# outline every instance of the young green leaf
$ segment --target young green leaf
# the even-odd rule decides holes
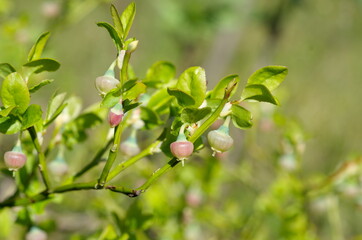
[[[39,121],[41,121],[42,117],[42,110],[40,106],[38,105],[33,104],[29,106],[23,115],[22,126],[22,130],[24,130],[32,126]]]
[[[23,65],[23,66],[27,68],[26,73],[27,76],[29,76],[33,73],[38,73],[46,71],[49,72],[55,71],[59,69],[60,65],[56,60],[47,58],[43,58],[41,59],[37,59],[27,63]]]
[[[15,68],[10,65],[11,64],[5,63],[1,63],[0,66],[0,77],[4,78],[10,74],[11,73],[16,71]]]
[[[235,79],[237,83],[238,84],[240,80],[238,75],[231,75],[229,76],[228,76],[219,81],[218,83],[212,91],[210,95],[210,98],[213,99],[222,99],[224,98],[225,90],[229,83]],[[235,86],[230,95],[231,98],[235,93],[237,89],[237,86]]]
[[[126,39],[130,30],[131,26],[132,26],[136,11],[136,7],[134,2],[131,2],[123,12],[121,16],[121,20],[124,32],[123,33],[123,39]]]
[[[114,89],[113,89],[106,94],[101,103],[101,106],[109,108],[113,107],[113,106],[119,102],[122,92],[120,88],[116,88]]]
[[[263,85],[259,84],[253,84],[251,85],[247,85],[244,89],[241,96],[242,98],[242,100],[254,100],[262,102],[267,102],[277,105],[279,104],[278,100],[275,98],[269,90],[268,88]]]
[[[141,107],[141,118],[144,122],[147,129],[151,129],[151,128],[159,126],[162,122],[159,117],[157,113],[153,110],[151,108],[145,107]]]
[[[176,97],[177,100],[179,105],[180,105],[183,107],[194,106],[195,104],[195,99],[190,95],[189,94],[178,89],[172,89],[168,88],[167,91],[169,95]]]
[[[45,121],[46,125],[51,124],[47,122],[49,122],[53,119],[54,121],[54,116],[55,116],[59,115],[64,108],[63,104],[65,99],[66,93],[62,93],[60,94],[54,93],[49,102],[46,114]],[[61,111],[58,110],[62,109],[61,110]]]
[[[155,111],[160,115],[165,114],[169,110],[168,106],[169,106],[173,97],[168,94],[167,88],[163,88],[155,92],[149,100],[147,104],[147,106],[154,110]]]
[[[113,4],[111,4],[111,13],[114,24],[115,29],[117,32],[120,38],[124,37],[123,36],[123,28],[121,20],[117,10]]]
[[[260,69],[253,73],[249,79],[248,80],[247,85],[257,84],[261,84],[263,85],[271,91],[278,87],[283,80],[284,80],[288,72],[287,68],[283,66],[268,66]]]
[[[204,69],[200,67],[191,67],[184,71],[179,78],[176,85],[176,89],[180,90],[189,95],[193,98],[195,102],[192,107],[198,107],[201,105],[205,98],[206,94],[206,78]]]
[[[67,147],[72,148],[74,145],[87,139],[87,135],[86,130],[90,128],[94,127],[99,124],[102,123],[102,118],[99,117],[97,112],[85,112],[87,113],[83,113],[77,117],[73,120],[67,123],[64,127],[64,131],[62,137],[64,142]]]
[[[20,131],[21,129],[21,124],[19,120],[13,115],[8,115],[10,116],[0,118],[0,132],[9,135],[14,134]]]
[[[121,50],[123,46],[122,42],[118,33],[115,28],[111,25],[105,22],[101,22],[97,23],[97,26],[105,28],[108,32],[110,36],[114,42],[117,49],[117,50]]]
[[[1,97],[3,104],[6,108],[11,107],[17,107],[17,111],[21,114],[26,110],[30,102],[30,95],[27,87],[25,82],[19,73],[15,72],[10,74],[4,79],[1,90]]]
[[[181,118],[184,123],[195,123],[206,117],[207,115],[211,113],[211,109],[210,107],[206,107],[204,108],[199,109],[197,108],[185,108],[181,113]]]
[[[141,94],[146,92],[146,85],[140,82],[137,82],[135,85],[125,92],[124,91],[123,97],[124,99],[128,99],[131,100],[135,99]]]
[[[235,127],[243,129],[246,128],[250,128],[252,125],[252,117],[250,112],[244,108],[238,105],[232,105],[231,109],[232,113],[232,120]]]
[[[16,107],[14,106],[12,106],[7,108],[1,107],[0,110],[0,116],[5,117],[9,115],[11,111]]]
[[[123,112],[125,113],[137,107],[143,103],[138,102],[134,102],[130,100],[126,99],[122,102],[123,106]]]
[[[45,32],[39,37],[37,41],[33,46],[30,51],[28,55],[28,62],[30,62],[32,61],[40,58],[44,48],[47,42],[50,35],[50,33],[49,32]]]
[[[49,84],[53,82],[55,80],[51,79],[46,79],[44,80],[43,80],[37,84],[29,88],[29,92],[32,93],[36,92],[37,91],[44,86]]]
[[[143,81],[144,81],[146,85],[148,85],[153,82],[152,86],[153,85],[157,86],[157,84],[165,84],[169,82],[173,79],[174,79],[176,72],[175,66],[172,64],[168,62],[164,61],[160,61],[155,63],[149,68],[147,72],[146,77]]]

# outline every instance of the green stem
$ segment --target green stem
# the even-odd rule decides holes
[[[154,153],[154,151],[153,149],[157,147],[160,143],[162,141],[155,141],[155,142],[148,146],[148,147],[138,154],[121,163],[114,168],[109,174],[106,181],[107,182],[111,181],[114,178],[120,173],[127,168],[135,163],[139,160],[146,156],[150,155]]]
[[[50,191],[50,193],[61,193],[65,192],[81,190],[85,190],[96,189],[96,186],[97,182],[90,182],[86,183],[74,183],[61,186],[55,188],[54,190]]]
[[[94,182],[80,183],[75,183],[63,185],[55,188],[56,189],[41,192],[32,197],[14,198],[10,198],[0,203],[0,209],[5,207],[22,206],[33,204],[39,202],[50,199],[52,197],[51,194],[65,193],[65,192],[85,190],[98,190],[97,185],[98,184],[95,180]],[[103,188],[111,191],[121,193],[126,195],[130,197],[135,197],[137,196],[142,192],[124,187],[118,186],[107,185]]]
[[[208,119],[201,125],[189,139],[189,141],[193,143],[211,126],[218,118],[223,108],[228,101],[227,95],[225,96],[218,107]],[[144,192],[160,177],[174,167],[180,162],[176,158],[172,158],[168,163],[161,168],[155,171],[152,175],[143,185],[136,189],[137,190]]]
[[[123,85],[128,81],[128,65],[131,55],[131,53],[127,52],[126,52],[124,57],[121,71],[120,75],[121,75],[120,77],[122,89],[123,89]]]
[[[110,150],[106,163],[102,171],[100,178],[98,179],[98,183],[97,187],[99,188],[103,188],[106,182],[106,180],[114,162],[117,156],[118,151],[121,139],[121,137],[123,130],[126,125],[127,119],[128,114],[123,120],[115,129],[115,131],[113,145]]]
[[[85,173],[94,167],[98,165],[101,161],[103,155],[110,146],[112,144],[113,140],[114,139],[110,139],[104,147],[99,150],[90,163],[89,163],[79,171],[72,177],[72,181],[80,177]]]
[[[143,185],[136,189],[142,193],[146,191],[156,180],[171,169],[177,165],[180,161],[175,158],[172,158],[168,163],[161,168],[157,169],[152,175]]]
[[[39,169],[46,188],[47,191],[49,189],[51,185],[50,183],[49,172],[46,163],[45,156],[41,148],[36,131],[34,127],[29,127],[28,130],[32,140],[35,148],[38,154],[39,164]]]
[[[210,126],[217,120],[225,105],[228,101],[229,100],[224,98],[218,107],[210,117],[199,127],[189,139],[190,142],[195,142]]]

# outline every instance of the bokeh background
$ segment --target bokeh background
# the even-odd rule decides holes
[[[362,221],[361,212],[352,200],[345,200],[332,190],[318,198],[326,209],[319,214],[299,194],[299,185],[327,175],[343,162],[361,154],[362,116],[360,101],[362,86],[361,54],[362,50],[362,0],[220,0],[146,1],[136,0],[137,14],[130,34],[141,41],[131,60],[136,75],[142,80],[151,65],[160,59],[174,63],[179,74],[188,67],[196,65],[205,68],[210,89],[225,75],[239,74],[244,84],[250,75],[259,68],[268,65],[283,65],[289,68],[287,79],[276,93],[282,105],[278,107],[249,105],[254,115],[255,129],[240,132],[231,129],[238,145],[222,160],[216,160],[204,152],[194,162],[171,172],[143,196],[136,200],[113,194],[98,193],[70,193],[48,207],[46,213],[40,211],[35,221],[45,225],[54,239],[96,239],[109,224],[121,226],[120,231],[135,239],[362,239],[358,221]],[[121,11],[131,1],[70,0],[48,1],[0,0],[0,62],[8,62],[17,67],[23,63],[32,44],[42,32],[52,31],[45,55],[61,62],[59,71],[45,75],[56,80],[52,86],[46,86],[33,102],[45,103],[55,90],[82,97],[84,108],[100,100],[94,87],[95,78],[103,74],[115,56],[115,49],[106,31],[97,27],[95,23],[101,21],[111,22],[109,7],[111,2]],[[293,149],[300,147],[297,158],[300,163],[297,180],[281,173],[279,161],[285,150],[285,141],[291,144]],[[163,156],[157,156],[155,162],[139,165],[132,171],[141,172],[139,179],[130,173],[124,178],[136,184],[153,171],[148,169],[166,160]],[[11,137],[1,136],[1,149],[3,153],[12,146]],[[17,224],[11,224],[3,233],[4,239],[17,229],[22,227]],[[67,156],[87,156],[87,150],[79,146],[78,152],[69,151]],[[10,211],[2,212],[1,225],[13,215]],[[88,197],[94,198],[87,207],[82,201]],[[87,146],[98,145],[91,139]],[[282,211],[291,205],[291,212]],[[120,223],[133,218],[132,223]],[[278,201],[286,204],[278,207]]]

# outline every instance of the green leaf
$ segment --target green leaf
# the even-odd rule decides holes
[[[123,39],[126,39],[130,30],[131,26],[132,26],[136,11],[136,7],[134,2],[131,2],[123,12],[121,16],[121,20],[124,32],[123,35]]]
[[[26,72],[27,76],[31,75],[33,73],[38,73],[46,71],[49,72],[55,71],[59,69],[60,65],[56,60],[47,58],[43,58],[41,59],[37,59],[27,63],[23,65],[24,67],[28,68]]]
[[[30,105],[23,115],[22,126],[22,130],[24,130],[32,126],[42,119],[42,110],[40,106],[38,105],[33,104],[31,105]]]
[[[168,88],[167,90],[169,95],[176,97],[177,100],[179,105],[180,105],[183,107],[194,106],[195,104],[195,100],[193,97],[186,93],[181,90],[177,89],[172,89]]]
[[[131,100],[135,99],[141,94],[146,92],[146,85],[140,82],[137,82],[137,83],[123,94],[123,99],[127,99]]]
[[[121,20],[117,10],[113,4],[111,4],[111,13],[114,24],[115,29],[117,32],[119,37],[120,35],[121,39],[123,35],[123,28]]]
[[[44,125],[49,125],[61,112],[64,109],[65,105],[66,104],[63,104],[65,99],[66,93],[62,93],[60,94],[54,93],[49,102],[46,114],[45,121]]]
[[[124,83],[122,87],[124,92],[129,90],[136,85],[137,81],[136,78],[135,80],[130,80],[125,83]]]
[[[157,113],[153,110],[150,108],[141,106],[141,118],[144,122],[147,129],[151,129],[151,128],[159,126],[162,122],[159,117]]]
[[[278,100],[274,97],[267,87],[263,86],[265,85],[257,84],[253,84],[245,87],[243,91],[241,96],[242,98],[242,100],[255,100],[261,102],[268,102],[277,105],[279,104]]]
[[[33,46],[30,51],[28,55],[28,62],[30,62],[32,61],[40,58],[44,48],[47,42],[50,35],[50,33],[49,32],[45,32],[39,37],[37,41]]]
[[[126,99],[122,102],[123,106],[123,109],[124,113],[125,113],[137,107],[143,103],[139,102],[134,102],[130,100]]]
[[[198,107],[201,105],[205,98],[206,94],[206,78],[204,69],[200,67],[191,67],[184,71],[179,78],[176,85],[176,89],[178,89],[189,95],[193,98],[195,102],[193,107]]]
[[[149,85],[151,81],[153,84],[151,85],[156,85],[160,83],[163,84],[170,82],[171,80],[175,78],[176,70],[173,64],[170,63],[165,61],[160,61],[155,63],[149,68],[147,72],[146,77],[144,80],[145,84]]]
[[[1,63],[0,66],[0,77],[5,78],[11,73],[16,72],[15,68],[10,65],[11,64],[5,63]]]
[[[98,25],[97,26],[105,28],[108,32],[110,36],[114,42],[116,46],[117,50],[121,50],[123,45],[119,35],[115,28],[111,25],[105,22],[100,22],[96,24]]]
[[[238,105],[232,105],[231,109],[232,113],[232,120],[235,127],[243,129],[248,128],[250,128],[252,125],[252,117],[250,112],[244,108]]]
[[[185,108],[181,113],[181,118],[183,122],[188,123],[195,123],[206,117],[207,115],[211,113],[211,109],[210,107],[207,107],[199,109],[197,108]]]
[[[173,97],[168,94],[167,88],[163,88],[155,92],[149,100],[147,104],[147,106],[156,111],[160,116],[168,111],[168,107],[170,104]]]
[[[9,135],[17,133],[21,130],[21,122],[15,116],[11,115],[8,115],[10,116],[0,118],[0,132]]]
[[[26,110],[30,102],[30,95],[27,87],[25,82],[22,78],[20,74],[16,72],[10,74],[4,79],[1,90],[1,97],[3,104],[6,108],[11,107],[17,107],[17,111],[21,114]]]
[[[231,75],[229,76],[228,76],[219,81],[218,83],[212,91],[210,97],[212,99],[222,99],[224,98],[225,90],[230,82],[234,80],[235,79],[238,85],[240,79],[238,75]],[[231,98],[235,93],[237,89],[237,85],[232,91],[230,95]]]
[[[106,94],[101,103],[101,106],[109,108],[113,107],[113,106],[119,102],[121,95],[122,92],[120,88],[117,88],[113,89]]]
[[[44,86],[49,84],[53,82],[55,80],[51,79],[47,79],[43,80],[39,83],[38,83],[30,88],[29,87],[29,92],[32,93],[34,93]]]
[[[269,66],[261,68],[254,73],[251,76],[248,80],[247,85],[257,84],[261,84],[268,88],[270,92],[271,91],[278,87],[280,84],[285,78],[288,72],[287,68],[283,66]]]
[[[5,117],[9,115],[11,111],[16,107],[14,106],[12,106],[7,108],[1,107],[0,110],[0,116]]]
[[[64,128],[63,135],[62,135],[64,143],[66,144],[68,148],[72,148],[74,145],[87,139],[87,135],[86,130],[90,128],[94,127],[102,123],[102,118],[98,115],[103,113],[103,109],[96,109],[95,111],[83,113],[77,117],[73,120],[65,124]]]

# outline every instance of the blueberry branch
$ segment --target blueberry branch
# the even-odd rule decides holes
[[[234,80],[235,81],[231,81],[225,91],[224,97],[217,108],[212,114],[194,133],[189,139],[190,142],[194,143],[212,124],[217,120],[225,105],[229,100],[230,94],[236,85],[236,81]],[[180,162],[176,158],[172,158],[168,163],[159,169],[155,171],[152,175],[143,185],[138,188],[136,189],[141,192],[145,192],[156,180],[167,172],[174,167]]]
[[[45,156],[42,150],[39,142],[38,139],[37,133],[34,127],[29,127],[28,130],[35,148],[38,154],[39,164],[39,169],[45,186],[47,191],[49,189],[51,185],[50,182],[49,174],[45,158]]]
[[[109,152],[109,154],[105,165],[102,171],[100,178],[98,179],[97,188],[103,188],[106,182],[106,180],[114,162],[116,158],[120,143],[123,130],[127,122],[125,118],[115,129],[114,139],[113,144]]]
[[[85,173],[91,169],[96,166],[101,162],[103,154],[105,153],[112,143],[113,142],[113,138],[109,140],[105,146],[100,149],[94,157],[91,162],[90,162],[79,171],[72,177],[72,181],[80,177]]]
[[[107,182],[111,181],[114,178],[119,175],[122,171],[126,169],[135,163],[139,160],[146,156],[150,155],[154,153],[154,149],[162,142],[160,141],[155,141],[155,142],[151,144],[146,148],[142,151],[136,155],[121,163],[114,168],[109,174],[106,181]]]

